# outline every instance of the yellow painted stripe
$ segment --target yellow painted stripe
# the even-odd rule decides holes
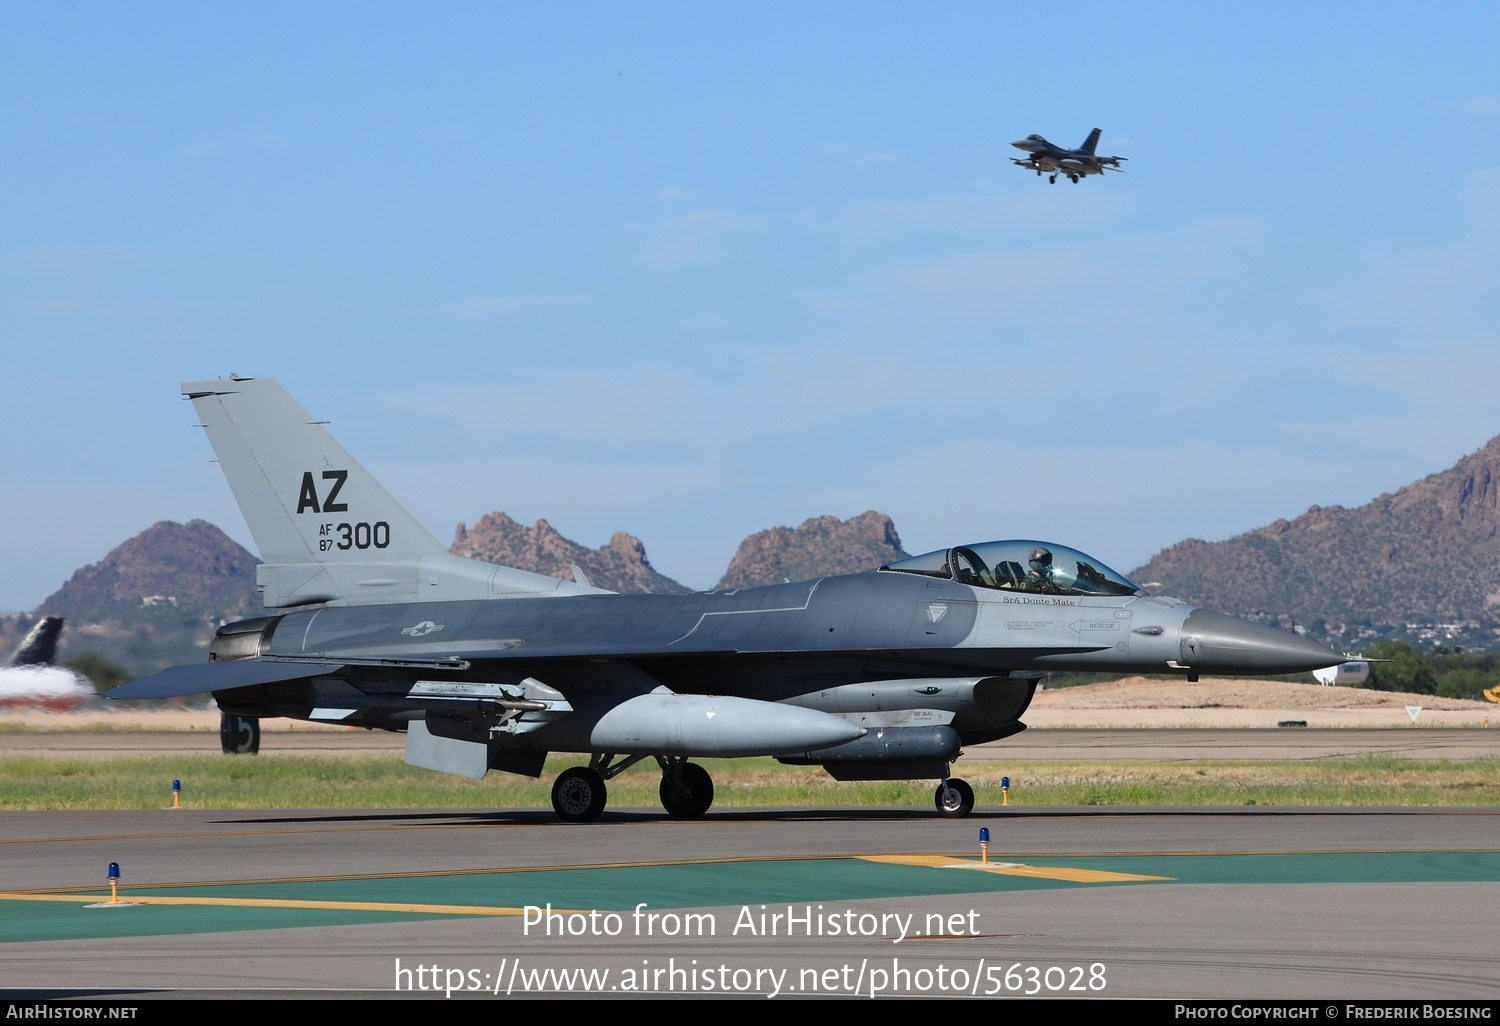
[[[434,914],[501,916],[518,916],[523,914],[522,908],[404,903],[352,902],[214,897],[150,896],[126,893],[121,895],[121,904],[233,907],[291,908],[348,911],[400,912]],[[109,902],[108,896],[97,894],[34,894],[0,893],[0,900],[41,901],[96,904]],[[567,910],[553,909],[554,913],[567,914]]]
[[[980,865],[953,856],[937,855],[870,855],[861,857],[862,860],[886,864],[921,866],[932,868],[948,868],[954,866]],[[997,867],[1003,865],[1016,865],[1013,863],[992,863]]]
[[[1085,883],[1144,881],[1165,881],[1173,878],[1061,867],[1037,867],[1011,862],[995,862],[985,863],[937,855],[883,855],[862,857],[866,861],[889,864],[919,866],[944,869],[962,869],[1007,875]]]

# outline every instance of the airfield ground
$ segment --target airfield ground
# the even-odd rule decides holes
[[[0,897],[0,992],[95,1000],[401,997],[448,1001],[447,990],[414,991],[410,966],[451,969],[485,1001],[509,993],[518,971],[535,974],[586,971],[604,997],[625,997],[625,973],[698,965],[746,974],[745,993],[770,996],[753,973],[784,973],[785,993],[874,994],[864,969],[914,981],[881,992],[934,997],[933,974],[962,968],[969,980],[1025,983],[1030,970],[1059,998],[1071,972],[1097,988],[1065,996],[1218,1000],[1246,995],[1282,999],[1495,1001],[1494,910],[1500,898],[1495,806],[1339,807],[1328,801],[1139,806],[1094,802],[996,804],[993,788],[969,820],[938,819],[928,805],[719,807],[701,821],[674,821],[653,805],[620,803],[588,828],[557,822],[543,800],[478,807],[142,809],[8,812],[0,821],[8,893]],[[1050,749],[1050,759],[1278,759],[1302,772],[1339,768],[1327,755],[1396,751],[1404,767],[1452,745],[1489,748],[1500,735],[1500,706],[1259,681],[1158,682],[1139,680],[1044,691],[1025,719],[1039,728],[1000,743],[1010,759]],[[215,710],[104,710],[55,716],[0,715],[0,751],[10,744],[136,751],[217,751]],[[518,912],[527,902],[576,909],[690,911],[723,924],[715,935],[540,936]],[[963,925],[962,934],[840,936],[733,933],[746,910],[793,907]],[[399,749],[401,738],[267,720],[272,753],[358,740]],[[101,912],[103,868],[115,860],[126,870],[125,904]],[[1497,729],[1408,730],[1405,705],[1422,703],[1418,726],[1480,727],[1489,715]],[[977,829],[993,830],[992,868],[975,869]],[[1214,724],[1248,729],[1068,730],[1096,723],[1173,728]],[[1382,729],[1258,730],[1288,720]],[[556,997],[561,985],[537,976],[538,996]],[[1193,766],[1148,773],[1197,774]]]

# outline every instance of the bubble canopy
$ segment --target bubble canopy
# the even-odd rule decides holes
[[[908,573],[948,580],[983,588],[1071,596],[1103,595],[1120,596],[1144,594],[1138,586],[1097,559],[1070,547],[1032,540],[1005,540],[979,543],[930,552],[880,567],[881,571]]]

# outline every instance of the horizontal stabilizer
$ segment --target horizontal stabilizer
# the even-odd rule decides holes
[[[112,699],[155,699],[183,697],[196,694],[299,679],[338,671],[344,664],[335,662],[320,665],[303,662],[280,662],[251,659],[225,662],[212,662],[174,667],[104,692],[104,697]]]

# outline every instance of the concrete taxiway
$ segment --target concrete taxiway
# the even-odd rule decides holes
[[[567,825],[540,811],[205,812],[9,813],[0,822],[0,990],[208,996],[521,996],[527,993],[1003,996],[1201,998],[1500,999],[1493,958],[1494,910],[1500,900],[1500,810],[1430,809],[990,808],[957,822],[913,810],[730,810],[685,823],[651,810],[610,810],[595,825]],[[120,863],[131,907],[96,909],[109,862]],[[549,905],[570,915],[547,932],[520,910]],[[977,869],[979,828],[991,832],[988,869]]]

